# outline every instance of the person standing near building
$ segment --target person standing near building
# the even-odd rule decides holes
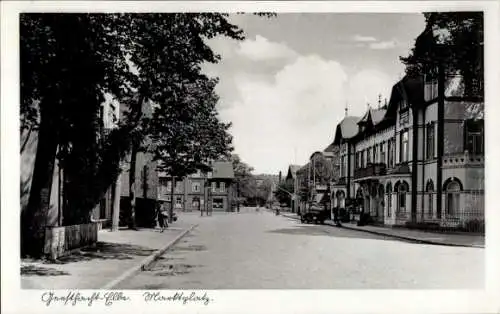
[[[165,228],[169,227],[168,226],[167,217],[168,219],[168,211],[164,208],[163,203],[161,204],[159,204],[157,210],[157,217],[160,228],[160,232],[163,232]]]

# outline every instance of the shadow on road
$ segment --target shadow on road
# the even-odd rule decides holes
[[[70,273],[52,268],[38,266],[36,265],[25,265],[21,266],[21,275],[24,276],[61,276],[70,275]]]
[[[367,239],[378,240],[393,241],[409,243],[413,243],[413,242],[402,240],[404,239],[396,239],[392,237],[385,236],[366,233],[365,232],[346,229],[344,229],[341,227],[334,227],[322,225],[297,225],[296,227],[290,228],[276,229],[267,232],[274,233],[293,235],[301,235],[322,236],[342,238],[348,238]]]
[[[131,259],[138,256],[149,256],[156,250],[145,247],[134,245],[102,242],[98,242],[95,247],[83,248],[76,252],[66,256],[61,257],[56,261],[47,261],[46,264],[64,264],[84,261],[88,261],[96,259],[107,260],[111,259],[122,260]]]

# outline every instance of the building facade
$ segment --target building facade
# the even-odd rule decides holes
[[[484,104],[481,96],[471,97],[464,90],[463,76],[456,74],[443,74],[440,79],[413,78],[405,77],[393,87],[389,104],[386,108],[368,110],[362,118],[347,117],[337,126],[334,142],[340,149],[340,178],[333,186],[332,197],[339,208],[351,204],[362,212],[370,215],[377,222],[387,225],[404,225],[410,223],[425,223],[443,227],[468,229],[469,224],[484,224],[484,122],[482,114]]]
[[[233,167],[231,162],[218,161],[213,163],[211,172],[207,173],[198,172],[187,177],[181,180],[175,181],[174,193],[171,192],[172,182],[172,178],[163,174],[159,174],[159,187],[158,196],[163,205],[168,208],[173,200],[175,209],[185,211],[208,211],[234,211],[237,201]]]

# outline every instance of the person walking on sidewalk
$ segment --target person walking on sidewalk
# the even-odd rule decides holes
[[[160,228],[160,232],[163,232],[166,227],[168,227],[168,225],[167,221],[168,215],[167,211],[163,208],[163,204],[159,206],[158,205],[157,213],[157,217]]]

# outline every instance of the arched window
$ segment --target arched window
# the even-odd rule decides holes
[[[406,212],[406,195],[409,190],[409,188],[408,184],[404,181],[400,182],[398,181],[395,186],[395,189],[397,189],[398,202],[397,207],[397,211],[400,212]]]
[[[391,217],[392,203],[392,185],[390,182],[386,185],[387,203],[387,217]]]
[[[344,191],[340,190],[336,192],[337,203],[337,207],[342,208],[346,207],[345,206],[345,195]]]
[[[378,188],[378,195],[381,199],[384,195],[384,189],[383,185],[380,184]]]
[[[448,181],[445,188],[446,194],[446,214],[449,215],[453,215],[457,213],[459,209],[460,205],[460,192],[462,189],[461,183],[457,179],[453,179]]]
[[[434,195],[434,185],[432,180],[430,180],[427,182],[426,191],[428,195],[427,210],[427,214],[429,218],[432,218],[433,216],[433,211],[434,199],[433,201]]]

